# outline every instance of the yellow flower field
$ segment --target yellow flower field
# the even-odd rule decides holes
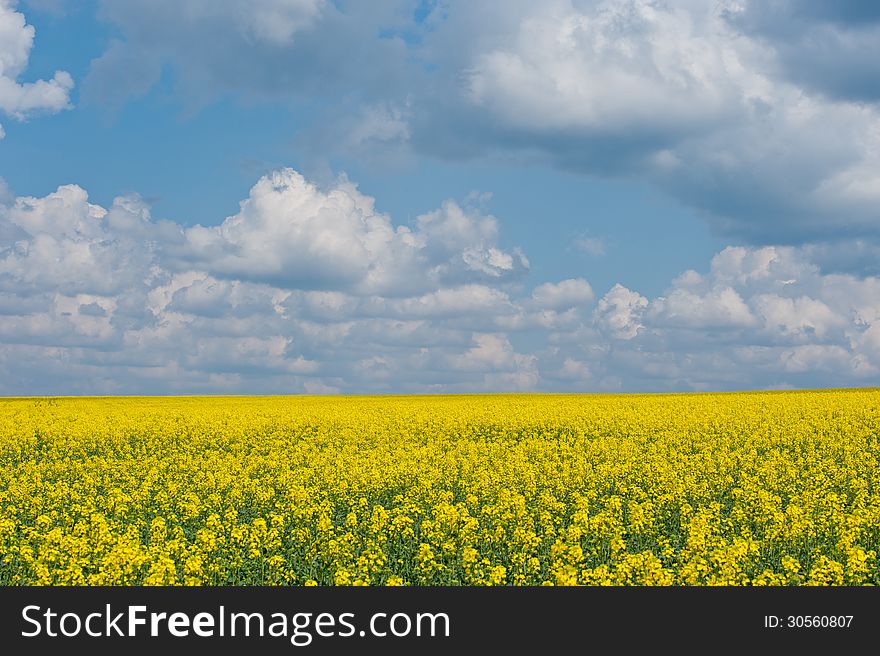
[[[880,390],[678,395],[529,395],[376,397],[85,398],[0,400],[0,585],[32,584],[501,585],[571,584],[658,585],[859,585],[880,583]]]

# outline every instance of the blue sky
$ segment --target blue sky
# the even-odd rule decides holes
[[[257,2],[0,0],[0,394],[263,392],[660,391],[878,385],[880,377],[880,66],[880,16],[873,3],[797,0],[652,3],[645,0],[524,2],[264,0]]]

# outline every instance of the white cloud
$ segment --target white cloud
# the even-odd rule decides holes
[[[537,356],[516,353],[505,335],[485,333],[473,335],[474,346],[465,352],[452,358],[452,367],[457,370],[484,373],[476,384],[471,384],[474,388],[497,389],[507,389],[513,391],[526,391],[534,389],[538,384],[540,379],[537,369]]]
[[[192,109],[230,93],[251,102],[278,100],[310,106],[319,117],[296,136],[319,159],[340,150],[366,160],[405,158],[415,153],[453,157],[476,157],[501,152],[579,172],[645,180],[700,211],[716,229],[752,244],[821,243],[845,237],[865,240],[872,252],[880,239],[880,87],[876,84],[877,20],[863,24],[844,10],[817,10],[815,3],[675,0],[548,0],[544,2],[447,0],[430,5],[427,18],[416,23],[412,3],[398,0],[368,3],[279,0],[177,3],[170,0],[105,0],[99,13],[119,34],[92,65],[84,94],[108,107],[147,91],[171,68],[179,96]],[[506,271],[507,259],[485,250],[467,255],[471,264],[485,273]],[[590,254],[600,254],[603,244],[588,238],[579,246]]]
[[[514,309],[507,294],[500,290],[483,285],[467,285],[465,286],[442,289],[424,295],[395,300],[390,300],[383,304],[388,306],[396,316],[409,317],[446,317],[459,316],[472,317],[476,315],[489,315],[496,317],[500,314],[509,312]]]
[[[588,381],[592,376],[588,365],[582,361],[578,361],[568,357],[564,361],[562,366],[557,374],[560,379],[571,381]]]
[[[545,283],[535,288],[532,295],[533,304],[540,309],[561,310],[590,304],[594,297],[593,290],[587,281],[581,278],[564,280],[558,283]]]
[[[505,288],[526,271],[527,261],[519,252],[501,250],[497,220],[448,202],[436,211],[417,218],[412,227],[394,226],[389,217],[374,211],[374,202],[345,179],[323,192],[289,168],[259,179],[237,214],[215,227],[188,227],[153,220],[145,203],[137,196],[118,197],[109,209],[90,203],[85,189],[69,184],[42,198],[18,197],[0,207],[0,312],[5,316],[0,329],[0,349],[9,374],[22,366],[17,357],[57,357],[59,348],[70,371],[107,377],[106,390],[229,390],[242,385],[303,391],[360,390],[405,387],[438,389],[459,383],[468,389],[492,388],[520,389],[537,383],[534,356],[517,353],[499,328],[499,321],[525,313]],[[46,379],[41,385],[72,385],[72,375]],[[425,357],[430,364],[427,383],[417,364]]]
[[[746,387],[781,387],[876,384],[880,368],[880,354],[877,349],[877,327],[880,323],[880,278],[822,273],[809,259],[809,250],[784,247],[741,248],[731,246],[714,257],[708,274],[689,271],[676,278],[664,295],[648,300],[618,285],[599,301],[594,317],[594,327],[620,339],[611,350],[598,355],[607,371],[627,372],[631,380],[653,380],[652,387],[707,389]],[[585,339],[596,339],[584,332]]]
[[[0,246],[0,288],[16,291],[23,289],[77,293],[112,294],[143,287],[148,265],[152,260],[150,236],[159,239],[163,226],[149,223],[149,213],[139,200],[134,198],[117,198],[109,211],[88,201],[87,192],[75,185],[65,185],[43,198],[20,197],[10,206],[0,206],[0,221],[11,238]]]
[[[219,275],[271,282],[294,288],[347,288],[365,280],[369,274],[381,265],[381,255],[408,240],[408,231],[395,232],[388,217],[374,212],[372,200],[360,194],[353,185],[344,183],[325,194],[293,170],[283,170],[261,178],[241,206],[241,211],[216,227],[197,226],[186,231],[186,247],[181,256]]]
[[[196,226],[185,231],[185,242],[176,252],[181,265],[200,267],[217,276],[263,282],[284,288],[309,289],[331,289],[390,295],[424,292],[447,284],[512,279],[524,273],[529,263],[519,251],[505,252],[497,246],[497,220],[466,211],[450,200],[435,212],[417,218],[415,227],[393,226],[389,217],[376,211],[373,199],[360,193],[356,186],[345,180],[324,192],[291,169],[284,169],[259,179],[239,212],[216,227]]]
[[[696,294],[686,289],[675,289],[666,296],[659,297],[652,302],[649,314],[653,322],[659,325],[670,325],[702,330],[746,327],[754,324],[756,319],[737,291],[730,287],[714,287],[705,294]]]
[[[805,296],[794,298],[785,298],[775,294],[763,294],[755,297],[754,302],[757,312],[761,317],[768,332],[781,334],[784,338],[799,338],[807,340],[817,339],[821,340],[830,337],[835,330],[842,329],[847,325],[847,318],[839,315],[822,301]]]
[[[70,107],[69,93],[73,86],[73,80],[66,71],[56,71],[52,79],[20,83],[17,78],[24,73],[27,66],[35,35],[35,29],[26,23],[24,15],[16,10],[17,0],[0,0],[0,111],[17,120],[24,120],[32,115],[42,112],[54,113]],[[0,140],[6,135],[4,129],[0,125]]]
[[[517,31],[506,45],[478,54],[470,71],[469,91],[472,102],[484,107],[510,125],[531,130],[588,134],[662,134],[700,131],[709,123],[728,119],[739,110],[743,86],[752,84],[741,62],[737,45],[716,32],[716,39],[706,39],[707,32],[718,30],[716,17],[691,3],[688,7],[662,6],[652,2],[598,2],[592,10],[580,11],[566,3],[555,2],[522,16]]]
[[[410,136],[410,127],[406,110],[400,107],[384,104],[378,104],[364,108],[357,120],[351,124],[345,136],[348,148],[353,149],[359,149],[368,146],[375,147],[377,143],[407,141]]]
[[[856,361],[848,349],[835,345],[825,345],[812,344],[790,348],[781,352],[780,361],[784,370],[793,373],[816,372],[837,372],[848,369],[854,369]]]
[[[457,69],[464,82],[446,93],[458,92],[458,104],[444,98],[442,114],[420,122],[439,136],[434,144],[427,135],[413,134],[416,145],[432,142],[435,152],[468,156],[501,148],[539,156],[539,160],[590,174],[609,174],[649,181],[705,213],[718,228],[741,238],[766,243],[799,243],[837,238],[842,230],[851,235],[880,239],[880,107],[862,97],[822,93],[792,74],[791,62],[810,58],[808,37],[802,40],[794,57],[785,43],[787,33],[800,30],[803,10],[788,10],[769,36],[738,18],[743,11],[757,16],[773,12],[762,3],[625,0],[582,2],[559,0],[541,3],[471,3],[451,1],[427,40],[436,47],[429,52]],[[846,33],[825,24],[823,31],[837,31],[839,40],[822,45],[845,53],[846,62],[873,61],[876,48],[865,35],[877,32],[877,23],[861,28],[854,22]],[[872,100],[880,97],[873,63],[859,79]],[[453,151],[442,141],[454,140],[457,133],[472,141]],[[846,77],[852,65],[828,71],[830,79]],[[801,64],[799,68],[809,77],[811,69]]]
[[[215,227],[185,228],[175,223],[154,221],[146,204],[137,196],[118,197],[109,209],[89,202],[85,189],[69,184],[42,198],[18,197],[3,204],[0,215],[0,391],[5,393],[238,392],[502,391],[507,390],[687,390],[877,384],[880,379],[880,277],[822,273],[808,247],[730,247],[715,255],[704,272],[689,269],[671,281],[664,293],[651,299],[617,283],[596,301],[588,281],[578,278],[527,286],[506,267],[512,261],[525,272],[525,257],[500,248],[499,220],[449,202],[406,227],[375,211],[373,201],[344,179],[323,192],[289,169],[259,180],[237,214]],[[486,253],[477,268],[465,253]]]
[[[625,340],[634,338],[644,326],[641,320],[648,305],[648,300],[636,292],[628,289],[618,283],[600,299],[594,314],[595,323],[601,328],[607,331],[613,338]]]

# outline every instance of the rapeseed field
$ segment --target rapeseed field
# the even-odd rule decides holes
[[[0,585],[138,585],[863,585],[880,583],[880,389],[725,394],[408,396],[387,397],[27,398],[0,400]]]

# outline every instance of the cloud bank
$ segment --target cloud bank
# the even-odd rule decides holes
[[[484,132],[484,148],[534,149],[559,166],[594,174],[628,176],[647,180],[703,212],[720,232],[755,243],[791,243],[880,236],[880,113],[873,93],[880,89],[878,70],[869,63],[860,67],[860,95],[837,92],[804,61],[823,58],[830,74],[853,69],[843,59],[876,62],[877,24],[839,26],[829,17],[804,18],[801,36],[772,34],[773,29],[785,30],[799,13],[794,7],[779,8],[779,22],[756,24],[755,16],[767,17],[766,3],[653,2],[635,0],[608,2],[553,2],[524,9],[505,31],[484,45],[477,43],[461,66],[464,74],[462,93],[468,121],[492,124]],[[814,31],[836,35],[823,47],[837,54],[826,59],[814,49]],[[461,8],[463,23],[476,20],[467,9]]]
[[[121,35],[93,65],[85,84],[86,95],[110,105],[142,93],[158,81],[163,65],[173,72],[180,99],[195,107],[230,94],[252,102],[262,100],[318,107],[322,117],[299,137],[322,151],[344,151],[360,157],[407,151],[442,158],[471,158],[503,154],[587,174],[644,180],[701,212],[717,231],[749,244],[837,244],[859,240],[874,248],[880,243],[880,20],[872,2],[825,3],[806,0],[749,1],[553,0],[539,3],[511,0],[421,2],[400,0],[364,3],[311,0],[215,3],[118,0],[103,2],[100,14]]]
[[[879,384],[880,378],[880,70],[876,65],[880,15],[874,4],[790,0],[754,1],[547,0],[329,2],[322,0],[202,1],[110,0],[97,3],[114,36],[84,80],[84,99],[113,109],[167,78],[188,112],[225,97],[311,108],[313,140],[323,150],[379,158],[384,150],[450,159],[492,157],[551,166],[588,175],[645,180],[693,208],[736,245],[723,249],[698,271],[684,271],[653,298],[619,284],[596,290],[587,279],[531,280],[528,253],[503,241],[501,221],[454,199],[404,225],[376,209],[376,202],[343,177],[323,188],[287,168],[258,179],[237,213],[205,227],[154,219],[144,199],[129,194],[102,208],[78,185],[65,185],[43,197],[12,196],[0,185],[0,393],[501,391],[506,390],[691,390]],[[47,80],[23,81],[35,37],[13,0],[0,0],[0,112],[16,121],[69,108],[73,81],[63,70]],[[597,258],[605,252],[603,241],[583,236],[573,246]]]
[[[258,180],[236,214],[215,226],[188,226],[152,219],[148,205],[139,196],[118,197],[108,209],[89,202],[85,189],[69,184],[46,196],[8,198],[0,209],[0,394],[234,392],[393,392],[687,390],[877,384],[880,379],[880,278],[822,272],[808,249],[793,247],[730,247],[715,255],[706,272],[686,271],[670,282],[664,294],[651,299],[618,284],[598,295],[584,278],[529,284],[527,255],[502,243],[500,220],[451,201],[403,226],[375,210],[375,201],[343,177],[326,189],[318,188],[292,169],[280,169]]]

